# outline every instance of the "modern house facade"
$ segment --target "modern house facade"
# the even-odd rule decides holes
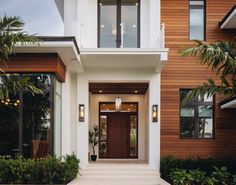
[[[232,0],[226,0],[223,5],[221,1],[205,0],[115,0],[54,0],[57,6],[65,26],[65,37],[39,37],[43,41],[38,45],[16,46],[15,53],[3,67],[10,77],[20,79],[27,77],[43,89],[44,94],[33,96],[26,92],[20,92],[16,95],[10,95],[11,99],[1,101],[0,112],[2,119],[0,155],[22,155],[26,157],[39,157],[49,154],[63,155],[75,153],[80,160],[82,169],[88,165],[90,152],[88,131],[98,124],[100,131],[97,152],[99,159],[121,159],[147,161],[151,168],[159,170],[161,156],[171,155],[182,158],[193,156],[205,157],[209,156],[236,155],[236,142],[235,109],[228,109],[222,110],[218,103],[225,97],[216,97],[199,99],[185,106],[181,106],[181,100],[189,89],[201,84],[213,73],[204,66],[199,66],[195,59],[181,57],[178,53],[179,48],[191,45],[193,39],[205,40],[210,42],[221,39],[231,40],[235,34],[236,24],[234,10],[228,12],[236,3]],[[6,76],[1,76],[1,81],[7,80]],[[228,21],[219,25],[220,20]],[[224,20],[227,12],[231,13]],[[229,25],[231,29],[224,29]],[[4,116],[8,114],[14,116]]]

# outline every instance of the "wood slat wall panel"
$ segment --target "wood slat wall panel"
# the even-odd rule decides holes
[[[6,65],[1,65],[5,72],[12,73],[41,73],[55,73],[59,80],[63,82],[65,81],[65,72],[66,68],[59,56],[56,54],[52,53],[50,54],[16,54],[10,57],[10,58],[7,62],[6,60]]]
[[[217,104],[223,99],[217,96],[215,104],[215,139],[179,139],[179,126],[180,122],[179,117],[179,89],[184,88],[192,88],[205,82],[208,77],[211,76],[219,82],[213,73],[204,66],[199,65],[196,58],[190,57],[184,58],[178,55],[179,48],[193,45],[188,36],[189,22],[189,13],[188,0],[161,0],[161,22],[166,24],[166,35],[165,37],[166,47],[170,49],[168,61],[161,75],[161,157],[171,155],[180,158],[184,158],[192,156],[201,156],[199,157],[236,155],[236,110],[221,110]],[[218,23],[226,14],[232,6],[236,4],[236,0],[207,0],[207,20],[206,39],[210,42],[222,39],[225,40],[233,40],[233,35],[232,31],[221,31],[219,28]]]

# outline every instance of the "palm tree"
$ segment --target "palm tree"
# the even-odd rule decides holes
[[[219,95],[232,96],[236,96],[236,43],[234,42],[220,41],[214,42],[210,44],[201,41],[195,40],[195,47],[185,48],[179,51],[182,56],[191,56],[198,57],[200,64],[205,65],[217,74],[221,82],[220,84],[216,84],[212,78],[206,79],[208,81],[199,86],[189,92],[182,102],[184,104],[190,101],[199,96],[204,97],[205,94],[208,97],[218,94]]]
[[[8,17],[6,15],[2,18],[0,18],[0,65],[2,66],[6,65],[6,61],[8,60],[10,55],[13,54],[13,50],[16,45],[39,44],[38,38],[34,36],[36,35],[29,35],[27,32],[23,31],[24,23],[18,16]],[[9,93],[16,93],[19,89],[23,89],[24,90],[29,91],[33,94],[37,94],[42,93],[40,89],[37,88],[34,84],[30,82],[28,78],[11,78],[11,76],[5,76],[7,77],[3,79],[5,80],[0,80],[0,99],[6,99],[9,97]],[[0,67],[0,73],[4,73],[4,69]]]

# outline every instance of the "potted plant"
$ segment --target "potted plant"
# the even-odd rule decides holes
[[[92,146],[93,154],[91,155],[91,159],[92,161],[96,161],[97,157],[96,153],[95,152],[95,147],[97,146],[99,138],[99,127],[96,125],[94,125],[92,129],[92,130],[89,131],[89,142],[91,145]]]

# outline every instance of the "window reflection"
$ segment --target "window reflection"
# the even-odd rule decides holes
[[[198,39],[199,40],[204,40],[205,34],[205,17],[204,13],[205,9],[204,1],[202,0],[190,0],[190,40]]]

